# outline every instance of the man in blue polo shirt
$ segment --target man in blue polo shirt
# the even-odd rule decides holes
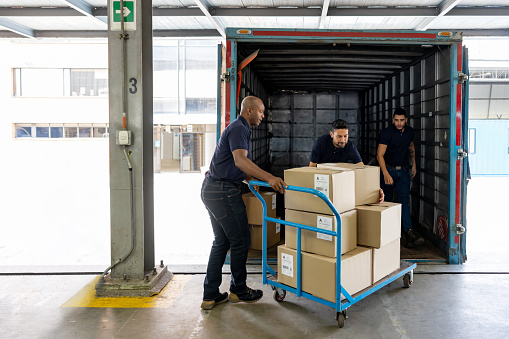
[[[349,128],[347,122],[341,119],[333,121],[331,130],[329,133],[318,138],[313,147],[310,159],[310,167],[316,167],[318,163],[323,163],[350,162],[356,164],[363,164],[362,160],[358,151],[353,144],[353,143],[348,140],[348,136]]]
[[[420,245],[424,242],[423,238],[413,231],[411,222],[409,202],[410,188],[410,179],[416,175],[415,148],[413,141],[414,135],[414,129],[406,124],[408,120],[406,111],[402,108],[396,108],[393,117],[393,124],[380,132],[379,139],[379,144],[377,150],[377,159],[383,175],[381,177],[381,187],[385,193],[386,197],[386,201],[393,201],[393,194],[395,188],[397,197],[395,201],[402,204],[402,212],[401,219],[403,232],[402,239],[403,246],[410,248]],[[411,162],[411,174],[409,168],[409,158]]]
[[[339,162],[348,163],[348,162],[356,164],[363,165],[363,162],[358,151],[353,144],[348,139],[349,126],[347,122],[341,119],[337,119],[332,123],[331,132],[318,138],[313,147],[310,159],[309,167],[317,167],[317,163],[335,163]],[[379,203],[384,202],[384,193],[382,189],[380,189],[380,194]]]
[[[209,169],[206,173],[201,192],[201,198],[208,211],[211,221],[214,236],[214,240],[210,253],[204,285],[203,301],[201,305],[202,309],[209,310],[218,304],[226,301],[235,302],[246,302],[250,303],[258,301],[263,295],[262,290],[254,290],[246,286],[247,271],[246,265],[251,239],[245,206],[240,189],[241,183],[255,178],[267,182],[276,191],[282,194],[287,186],[281,178],[274,176],[260,168],[250,160],[251,153],[250,126],[258,126],[264,117],[264,104],[258,97],[248,96],[242,101],[240,116],[225,129],[218,142]],[[230,294],[226,292],[220,294],[219,287],[222,281],[222,269],[228,250],[231,250],[231,271]]]

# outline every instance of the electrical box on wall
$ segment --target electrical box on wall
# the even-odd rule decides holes
[[[116,133],[116,144],[119,145],[125,145],[123,146],[131,145],[131,131],[121,130],[117,130]]]

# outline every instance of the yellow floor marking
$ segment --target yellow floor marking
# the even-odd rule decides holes
[[[61,307],[84,307],[107,308],[168,308],[182,291],[191,278],[191,275],[174,275],[170,281],[159,294],[151,297],[126,297],[104,298],[99,298],[95,296],[95,286],[101,276],[95,278],[85,286],[77,293],[62,305]]]

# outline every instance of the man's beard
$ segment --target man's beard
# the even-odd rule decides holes
[[[333,141],[334,146],[337,148],[345,148],[346,144],[347,143],[342,143],[342,145],[338,143],[334,143]]]

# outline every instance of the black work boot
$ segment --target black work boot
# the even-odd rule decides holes
[[[403,233],[401,236],[400,243],[400,245],[406,248],[412,249],[410,248],[415,248],[415,245],[411,242],[409,242],[407,237],[406,234]]]
[[[410,230],[406,232],[406,238],[408,243],[411,243],[416,246],[422,245],[424,243],[424,239],[419,235],[411,229]]]
[[[202,305],[201,303],[201,308],[205,310],[209,310],[211,309],[218,304],[224,303],[224,302],[228,301],[228,293],[226,292],[222,293],[220,293],[219,296],[214,299],[210,300],[203,300]]]
[[[254,290],[248,287],[247,287],[245,292],[236,294],[230,291],[229,300],[230,302],[234,303],[241,302],[252,303],[256,302],[261,299],[263,295],[263,291],[261,290]]]

